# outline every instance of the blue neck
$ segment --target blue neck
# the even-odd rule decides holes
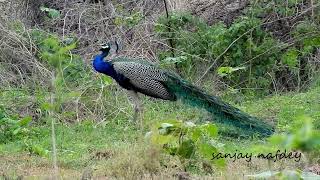
[[[99,72],[107,75],[113,77],[117,76],[115,75],[117,74],[112,65],[110,62],[106,62],[105,63],[104,58],[108,55],[109,51],[103,51],[102,53],[94,57],[93,64],[94,69]]]

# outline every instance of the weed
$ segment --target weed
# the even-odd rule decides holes
[[[151,139],[151,142],[161,146],[165,152],[173,156],[178,156],[183,165],[184,164],[186,169],[196,167],[197,160],[207,164],[207,166],[211,168],[211,164],[218,165],[216,166],[221,167],[225,164],[223,160],[213,160],[211,155],[219,153],[219,148],[214,139],[217,137],[217,127],[212,124],[206,124],[198,126],[191,122],[183,123],[179,121],[172,120],[170,121],[164,121],[156,123],[153,127],[151,132],[148,132],[146,136]]]

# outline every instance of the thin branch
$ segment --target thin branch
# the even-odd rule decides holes
[[[56,140],[55,127],[55,117],[53,117],[53,113],[51,109],[49,112],[49,116],[51,119],[51,130],[52,146],[53,166],[54,170],[53,175],[53,179],[58,179],[59,169],[58,171],[57,158]],[[54,103],[54,97],[56,92],[55,81],[55,73],[52,73],[52,87],[53,89],[51,93],[51,99],[50,97],[51,105],[55,104]]]
[[[168,25],[167,23],[168,28],[167,28],[170,35],[171,33],[171,24],[169,18],[169,14],[166,0],[163,0],[164,2],[166,14],[166,17],[168,21]],[[171,36],[168,40],[171,48],[169,49],[171,49],[172,57],[175,57],[174,46],[172,37]]]
[[[232,47],[234,43],[235,43],[241,38],[245,35],[249,33],[250,32],[252,31],[250,30],[246,32],[233,41],[220,55],[216,57],[214,61],[207,69],[204,73],[196,82],[197,85],[205,75],[206,77],[206,75],[213,67],[220,58],[222,56]]]

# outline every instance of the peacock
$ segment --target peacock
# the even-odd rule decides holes
[[[162,69],[155,65],[147,61],[120,57],[105,61],[104,59],[109,53],[111,49],[111,44],[109,43],[102,44],[100,49],[101,53],[94,57],[93,62],[93,68],[98,72],[104,74],[113,78],[120,86],[128,91],[133,100],[135,112],[135,116],[141,110],[141,106],[138,94],[139,93],[155,98],[164,100],[175,101],[179,99],[193,106],[203,108],[213,115],[213,119],[216,124],[222,124],[221,128],[218,130],[232,136],[237,136],[242,135],[247,136],[249,135],[270,136],[274,130],[273,126],[255,117],[251,116],[237,108],[223,101],[217,96],[210,95],[204,91],[188,82],[172,72]]]

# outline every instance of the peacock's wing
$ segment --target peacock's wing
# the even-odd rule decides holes
[[[111,61],[111,63],[120,62],[133,62],[142,64],[152,66],[157,67],[156,64],[154,64],[151,62],[144,59],[138,58],[133,58],[135,59],[124,57],[115,57],[117,58],[113,58]]]
[[[155,66],[150,63],[143,63],[127,60],[129,61],[122,60],[120,61],[112,61],[113,66],[116,72],[121,74],[130,80],[130,82],[134,88],[135,91],[157,98],[168,100],[175,100],[176,98],[174,94],[170,93],[166,87],[163,82],[167,81],[168,77],[164,71]]]

